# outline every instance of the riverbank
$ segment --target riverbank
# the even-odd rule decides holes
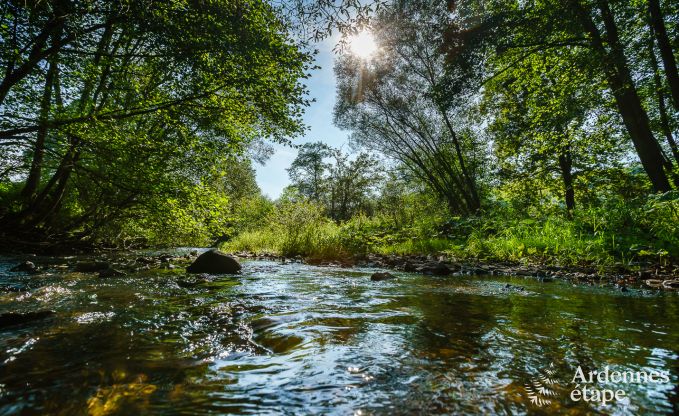
[[[535,279],[545,283],[558,279],[585,285],[608,285],[623,291],[633,287],[638,287],[668,290],[679,290],[679,267],[671,264],[637,264],[634,269],[621,267],[607,270],[590,266],[564,266],[545,264],[502,261],[485,261],[457,259],[444,254],[414,255],[378,254],[336,256],[329,258],[294,256],[286,256],[273,252],[232,251],[227,253],[241,260],[266,260],[284,263],[299,263],[329,267],[382,269],[415,273],[426,275],[455,277],[477,275],[502,276],[516,276]],[[203,249],[187,248],[180,254],[167,254],[169,250],[157,249],[154,253],[150,251],[93,251],[77,257],[62,253],[61,255],[29,254],[13,252],[11,256],[17,259],[15,271],[36,274],[49,270],[71,270],[77,272],[96,273],[103,278],[113,277],[155,269],[185,269]],[[147,254],[129,254],[143,252]]]
[[[350,256],[340,259],[305,258],[301,256],[287,257],[269,252],[258,253],[248,252],[232,252],[230,254],[242,259],[272,260],[284,262],[301,262],[319,266],[344,267],[362,267],[393,270],[439,276],[449,276],[454,277],[474,275],[507,276],[521,276],[535,279],[547,283],[555,279],[567,280],[576,284],[598,285],[607,284],[624,291],[629,287],[641,287],[670,290],[679,290],[679,267],[653,264],[638,265],[636,270],[625,269],[603,272],[592,267],[525,264],[514,262],[495,262],[461,261],[442,255],[397,255],[371,254],[364,256]]]

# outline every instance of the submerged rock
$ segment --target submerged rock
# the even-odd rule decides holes
[[[524,292],[525,290],[526,289],[522,286],[516,286],[508,283],[504,285],[505,286],[501,289],[504,291],[509,291]]]
[[[153,264],[157,262],[157,260],[151,257],[139,257],[135,260],[137,263],[146,264]]]
[[[379,281],[392,279],[396,279],[396,276],[388,272],[376,272],[371,275],[371,281]]]
[[[208,274],[200,274],[193,278],[185,279],[181,279],[177,281],[177,285],[182,288],[194,288],[200,285],[211,282],[212,280]]]
[[[216,249],[214,249],[204,253],[197,257],[195,261],[187,268],[187,272],[192,273],[225,274],[233,274],[238,273],[241,269],[240,263],[234,258]]]
[[[4,328],[23,324],[48,318],[54,315],[56,313],[54,311],[46,310],[41,311],[22,313],[17,313],[13,312],[1,314],[0,317],[0,328]]]
[[[39,269],[33,262],[29,261],[24,261],[24,262],[10,269],[11,272],[20,272],[35,273],[39,272]]]

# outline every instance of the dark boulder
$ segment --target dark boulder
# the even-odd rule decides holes
[[[35,273],[39,272],[39,269],[33,262],[29,261],[25,261],[9,270],[12,272],[20,272]]]
[[[675,279],[673,280],[664,280],[662,283],[663,287],[669,289],[679,289],[679,279]]]
[[[103,270],[110,269],[111,267],[110,263],[103,261],[89,261],[87,262],[80,262],[75,265],[74,271],[77,272],[88,273],[92,273],[99,272]]]
[[[396,279],[396,276],[388,272],[376,272],[371,275],[371,281],[379,281],[392,279]]]
[[[24,324],[45,319],[51,317],[56,313],[54,311],[46,310],[41,311],[22,313],[17,313],[13,312],[1,314],[0,317],[0,329],[3,328]]]
[[[236,259],[221,252],[218,250],[214,249],[204,253],[197,257],[195,261],[187,268],[187,272],[192,273],[225,274],[233,274],[237,273],[241,270],[241,266]]]

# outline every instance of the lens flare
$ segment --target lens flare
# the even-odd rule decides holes
[[[352,36],[349,40],[349,45],[352,53],[357,56],[364,59],[368,59],[377,51],[378,47],[373,35],[368,31],[363,31]]]

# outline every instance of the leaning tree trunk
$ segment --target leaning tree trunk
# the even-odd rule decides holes
[[[593,48],[602,57],[603,70],[613,94],[620,114],[640,160],[656,192],[666,192],[672,189],[664,169],[666,159],[659,144],[655,138],[651,129],[648,115],[643,107],[632,78],[622,46],[619,39],[617,27],[607,1],[603,0],[598,1],[599,7],[606,30],[606,39],[610,47],[610,52],[604,45],[604,38],[593,20],[589,11],[584,8],[580,0],[571,0],[585,31],[590,35]]]
[[[651,35],[649,38],[649,57],[654,79],[654,84],[659,114],[659,118],[661,129],[667,141],[678,168],[679,168],[679,149],[673,136],[669,122],[665,100],[665,97],[663,93],[662,82],[655,52],[655,46],[653,34],[654,30],[651,26]]]
[[[46,76],[40,111],[39,120],[40,125],[36,135],[36,139],[33,150],[33,154],[30,171],[22,192],[22,196],[26,203],[30,203],[35,197],[40,181],[45,152],[45,143],[48,132],[48,128],[47,124],[51,106],[53,86],[57,70],[57,64],[56,57],[52,57]]]
[[[675,108],[679,112],[679,72],[677,68],[677,64],[666,29],[661,10],[659,0],[649,0],[650,21],[658,46],[662,60],[666,77],[669,85]]]

